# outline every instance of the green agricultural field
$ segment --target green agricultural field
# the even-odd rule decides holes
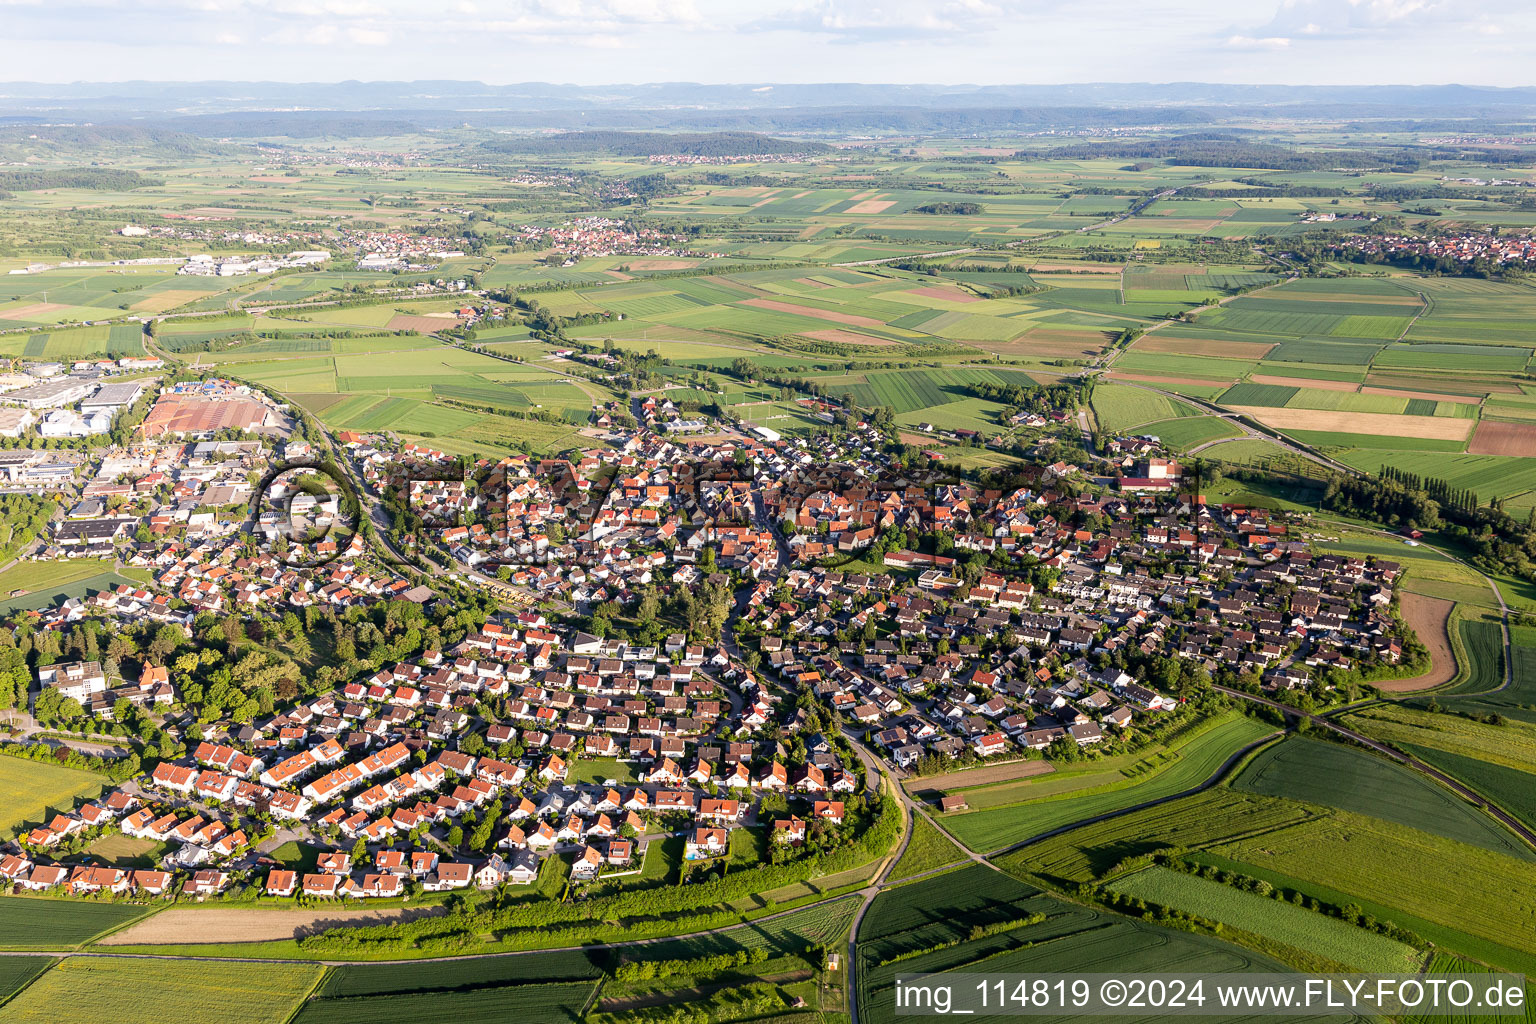
[[[855,403],[864,409],[888,405],[897,414],[923,410],[971,398],[967,385],[980,383],[1032,387],[1037,381],[1025,372],[1017,370],[965,367],[942,368],[934,367],[912,370],[875,371],[847,377],[816,378],[832,396],[841,395],[845,389],[852,395]]]
[[[236,1019],[244,1024],[284,1024],[323,971],[315,965],[234,963],[207,961],[70,957],[46,973],[5,1006],[0,1016],[8,1024],[52,1024],[59,1019],[60,1007],[68,1007],[68,1019],[76,1024],[162,1024],[173,1020],[189,1024],[225,1024]]]
[[[1211,937],[1170,930],[1061,900],[981,866],[970,866],[923,881],[884,890],[873,902],[861,926],[855,968],[861,1015],[872,1020],[897,1020],[892,990],[897,975],[979,970],[1014,973],[1172,970],[1205,972],[1286,971],[1280,962]],[[1002,926],[1005,930],[974,938],[972,928]],[[1026,915],[1038,915],[1042,920],[1011,929],[1008,924],[1031,919]]]
[[[56,948],[76,946],[104,932],[113,930],[149,912],[147,907],[124,904],[108,904],[38,897],[2,897],[0,920],[0,948]]]
[[[1353,365],[1365,366],[1371,363],[1381,349],[1376,345],[1333,341],[1296,340],[1282,342],[1266,359],[1282,363],[1290,362]]]
[[[1456,620],[1456,633],[1453,637],[1458,649],[1458,662],[1466,663],[1466,669],[1458,674],[1458,680],[1444,690],[1446,694],[1476,694],[1495,689],[1503,684],[1505,677],[1503,633],[1499,623],[1480,618],[1461,617]]]
[[[1516,719],[1500,726],[1450,713],[1438,713],[1422,709],[1440,703],[1458,711],[1462,702],[1475,699],[1446,696],[1435,701],[1414,701],[1419,707],[1392,705],[1372,707],[1348,716],[1351,726],[1374,738],[1384,740],[1409,751],[1463,781],[1515,815],[1536,825],[1536,727]],[[1483,708],[1475,708],[1476,714],[1488,714]]]
[[[306,1004],[294,1020],[294,1024],[378,1024],[383,1021],[451,1020],[463,1024],[504,1024],[510,1011],[517,1020],[529,1024],[568,1024],[579,1019],[596,986],[596,981],[558,983],[534,983],[456,991],[411,992],[388,995],[316,1000]]]
[[[0,1004],[38,975],[55,964],[55,958],[43,956],[29,957],[0,957]]]
[[[864,916],[858,936],[862,956],[866,950],[875,960],[884,960],[905,952],[965,937],[971,926],[997,923],[1029,912],[1030,903],[1042,894],[1037,888],[980,865],[970,865],[962,869],[881,891]]]
[[[1476,1013],[1459,1013],[1452,1015],[1409,1015],[1402,1018],[1404,1024],[1517,1024],[1536,1021],[1536,1001],[1531,998],[1536,991],[1527,979],[1525,1007],[1523,1013],[1480,1014]],[[1425,971],[1426,975],[1490,973],[1490,969],[1482,964],[1448,954],[1436,952],[1431,958]]]
[[[1366,472],[1376,473],[1385,466],[1444,480],[1452,487],[1472,489],[1485,504],[1492,497],[1506,497],[1536,489],[1536,460],[1528,458],[1461,454],[1462,442],[1392,438],[1381,444],[1383,449],[1345,454],[1341,460]],[[1437,449],[1423,447],[1432,444],[1445,447]],[[1447,454],[1420,454],[1440,450]]]
[[[1129,856],[1173,847],[1191,851],[1184,858],[1260,878],[1277,886],[1341,906],[1352,902],[1379,919],[1392,921],[1439,945],[1507,969],[1536,970],[1536,955],[1523,923],[1512,930],[1509,923],[1529,920],[1521,906],[1536,896],[1515,877],[1529,874],[1529,863],[1374,819],[1221,788],[1069,832],[1010,854],[998,862],[1009,871],[1042,876],[1068,886],[1095,879]]]
[[[95,798],[107,785],[107,779],[95,773],[64,767],[56,763],[35,761],[16,757],[0,756],[0,836],[9,837],[22,828],[43,824],[52,814],[73,812],[78,803]]]
[[[1240,716],[1204,731],[1178,749],[1176,757],[1144,775],[1124,776],[1091,789],[1036,800],[945,816],[945,827],[964,844],[976,851],[996,850],[1071,823],[1183,792],[1209,780],[1233,754],[1275,730],[1271,725]]]
[[[1261,384],[1245,381],[1235,385],[1224,393],[1219,400],[1220,404],[1228,406],[1251,406],[1284,407],[1301,389],[1281,385]]]
[[[1412,321],[1411,317],[1376,316],[1364,315],[1347,315],[1342,322],[1329,332],[1331,336],[1338,337],[1373,339],[1387,341],[1395,340],[1403,335]]]
[[[965,399],[902,414],[896,417],[896,422],[905,426],[914,426],[925,422],[940,430],[972,430],[987,436],[1000,432],[1003,428],[1002,413],[1006,410],[1002,404],[980,399]]]
[[[1136,428],[1138,433],[1158,437],[1163,444],[1182,450],[1198,446],[1214,440],[1240,436],[1241,432],[1226,419],[1210,415],[1200,415],[1143,424]]]
[[[1391,345],[1380,351],[1374,360],[1374,365],[1381,367],[1417,368],[1452,371],[1473,371],[1491,373],[1519,373],[1524,369],[1530,358],[1530,349],[1486,352],[1468,346],[1446,345],[1412,344],[1408,345]]]
[[[1282,797],[1372,816],[1521,859],[1536,861],[1536,852],[1489,816],[1416,771],[1361,749],[1316,739],[1294,737],[1259,752],[1231,782],[1233,789],[1269,796]]]
[[[1149,374],[1217,380],[1235,381],[1251,372],[1257,364],[1253,361],[1213,357],[1139,352],[1133,348],[1115,360],[1114,367],[1118,370]]]
[[[1387,414],[1403,414],[1408,412],[1409,399],[1399,396],[1354,393],[1347,391],[1302,388],[1285,404],[1289,408]],[[1428,409],[1416,414],[1423,415],[1434,415],[1436,402],[1427,402]]]
[[[471,1022],[504,1020],[508,1007],[517,1006],[519,1017],[540,1024],[561,1024],[578,1019],[602,971],[598,953],[555,952],[493,958],[472,958],[416,964],[349,965],[332,970],[295,1020],[301,1024],[366,1024],[384,1020],[451,1019]]]
[[[938,829],[925,814],[919,812],[914,815],[912,836],[904,853],[892,868],[889,878],[895,882],[963,860],[966,854]]]
[[[1215,881],[1161,867],[1152,867],[1118,879],[1108,885],[1114,891],[1189,913],[1325,958],[1352,970],[1386,973],[1410,973],[1417,970],[1420,954],[1411,946],[1294,904],[1246,892]]]
[[[1112,432],[1121,432],[1147,423],[1201,415],[1199,410],[1185,403],[1171,399],[1152,391],[1121,384],[1098,384],[1093,391],[1092,404],[1095,419],[1101,429]]]
[[[543,981],[570,981],[594,979],[602,973],[599,953],[573,952],[543,952],[509,957],[461,959],[429,963],[389,963],[343,966],[332,970],[316,993],[316,999],[338,999],[369,995],[386,995],[428,990],[457,990],[525,984],[533,977]]]

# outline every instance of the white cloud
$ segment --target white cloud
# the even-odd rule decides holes
[[[868,3],[861,0],[810,0],[749,23],[748,28],[763,31],[798,32],[824,36],[846,42],[909,40],[932,40],[936,37],[975,37],[994,32],[1009,19],[1023,16],[1027,4],[1021,0],[883,0],[877,3]]]
[[[1502,6],[1507,0],[1283,0],[1268,23],[1237,31],[1254,38],[1307,36],[1315,38],[1334,37],[1356,38],[1395,35],[1477,19],[1479,8]]]
[[[1228,37],[1225,41],[1226,46],[1233,49],[1256,50],[1282,50],[1288,48],[1291,44],[1291,39],[1281,36],[1257,37],[1235,34]]]

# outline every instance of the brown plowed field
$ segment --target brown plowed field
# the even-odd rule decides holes
[[[1102,352],[1107,342],[1098,332],[1043,329],[1035,329],[1009,342],[970,341],[968,344],[986,351],[1007,355],[1062,357],[1096,356]]]
[[[1110,380],[1136,381],[1150,383],[1159,383],[1198,386],[1210,386],[1222,382],[1211,379],[1187,378],[1116,371],[1112,371],[1107,375]]]
[[[826,342],[867,346],[888,346],[896,344],[888,339],[837,329],[802,332],[802,336]]]
[[[425,334],[457,326],[459,321],[456,315],[439,316],[402,314],[394,314],[386,326],[390,330],[410,330]]]
[[[1453,395],[1444,393],[1372,386],[1363,386],[1360,392],[1366,394],[1376,394],[1400,397],[1430,399],[1434,400],[1476,405],[1481,401],[1477,396]]]
[[[20,306],[10,306],[0,307],[0,318],[22,321],[36,319],[50,313],[67,308],[64,304],[37,302]]]
[[[1276,345],[1271,344],[1173,336],[1159,334],[1144,336],[1131,346],[1138,351],[1212,357],[1248,359],[1263,359]]]
[[[1500,422],[1486,420],[1479,423],[1467,450],[1472,454],[1536,457],[1536,424]]]
[[[338,905],[333,908],[286,909],[174,907],[102,939],[102,945],[129,945],[190,944],[286,940],[338,926],[366,926],[440,915],[447,911],[441,906],[379,910]]]
[[[980,302],[984,300],[975,295],[957,288],[937,286],[912,289],[909,294],[930,298],[959,303]]]
[[[813,307],[798,305],[791,302],[764,298],[754,298],[743,301],[740,305],[777,311],[851,326],[874,327],[885,327],[883,322],[873,318],[819,309]]]
[[[1475,421],[1437,417],[1283,408],[1233,406],[1232,409],[1278,429],[1377,435],[1391,437],[1415,437],[1432,439],[1465,440],[1470,433]]]
[[[690,262],[685,260],[655,258],[657,259],[644,259],[628,261],[627,265],[633,270],[654,271],[663,271],[688,269],[694,265]]]
[[[1431,653],[1432,662],[1429,671],[1415,678],[1378,681],[1375,685],[1386,692],[1408,692],[1426,689],[1444,684],[1455,677],[1457,668],[1448,632],[1448,619],[1455,602],[1406,592],[1400,594],[1400,610],[1404,620],[1415,632]]]
[[[914,798],[924,795],[953,792],[959,789],[1013,781],[1050,773],[1055,770],[1048,762],[1041,760],[1018,761],[909,780],[902,784]]]

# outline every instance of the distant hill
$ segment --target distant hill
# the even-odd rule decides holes
[[[677,156],[724,157],[831,152],[833,147],[820,143],[797,140],[786,140],[749,132],[721,132],[685,134],[609,131],[587,131],[504,139],[484,144],[482,148],[488,152],[554,156],[587,153],[597,153],[625,157],[670,155]]]

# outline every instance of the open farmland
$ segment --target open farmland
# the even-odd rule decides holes
[[[1210,937],[1175,931],[1061,900],[979,866],[971,866],[930,879],[884,891],[873,902],[858,935],[856,984],[864,1014],[875,1020],[895,1019],[893,987],[897,975],[983,970],[1002,972],[1187,971],[1231,972],[1260,970],[1282,972],[1286,967],[1271,958]],[[977,937],[972,929],[1002,929]]]
[[[21,956],[0,958],[0,1004],[22,987],[44,971],[52,967],[56,962],[55,958],[43,956],[29,957]]]
[[[596,982],[550,982],[454,991],[405,992],[382,996],[358,996],[342,999],[324,999],[307,1003],[294,1020],[296,1024],[371,1024],[391,1020],[406,1021],[436,1019],[448,1019],[465,1024],[505,1024],[510,1007],[515,1007],[517,1019],[532,1024],[567,1024],[578,1021],[595,988]]]
[[[67,1006],[70,1019],[79,1024],[161,1024],[172,1020],[195,1024],[226,1024],[233,1019],[252,1024],[284,1024],[322,971],[313,965],[291,965],[71,957],[51,969],[0,1010],[0,1019],[17,1024],[57,1022],[60,1007]]]
[[[95,773],[64,767],[56,763],[12,757],[0,757],[0,836],[10,836],[20,829],[42,824],[55,813],[68,813],[81,800],[94,798],[105,786],[105,780]]]
[[[1457,1012],[1451,1015],[1435,1015],[1417,1014],[1403,1017],[1405,1024],[1507,1024],[1536,1021],[1536,1002],[1532,1001],[1533,988],[1528,978],[1525,986],[1526,998],[1524,1012],[1517,1014],[1506,1010],[1500,1013]],[[1426,968],[1427,974],[1467,974],[1490,973],[1491,969],[1481,963],[1439,952],[1432,955]]]
[[[1253,406],[1232,406],[1233,410],[1247,415],[1264,424],[1286,431],[1306,431],[1318,434],[1377,435],[1388,437],[1407,437],[1462,442],[1471,435],[1475,422],[1463,419],[1289,408],[1273,408]]]
[[[1399,611],[1404,621],[1429,651],[1431,662],[1429,670],[1417,677],[1378,680],[1376,685],[1385,692],[1401,693],[1437,687],[1454,679],[1460,669],[1450,637],[1450,624],[1455,605],[1451,600],[1432,597],[1406,590],[1400,594]],[[1431,591],[1440,589],[1432,583],[1427,584],[1415,579],[1413,582]]]
[[[36,897],[0,897],[0,947],[52,949],[75,946],[148,913],[148,908],[136,905],[91,903]]]
[[[1176,846],[1192,851],[1185,859],[1246,874],[1341,906],[1352,901],[1381,920],[1389,920],[1439,944],[1499,966],[1526,971],[1536,960],[1530,950],[1524,907],[1536,896],[1516,878],[1529,874],[1529,863],[1392,823],[1332,809],[1320,811],[1294,801],[1254,795],[1221,788],[1069,832],[1004,857],[1000,863],[1009,870],[1040,874],[1069,885],[1092,879],[1131,855]]]
[[[1509,456],[1536,457],[1536,424],[1500,422],[1485,420],[1479,423],[1467,450],[1472,454]]]
[[[1421,956],[1412,947],[1302,907],[1233,888],[1223,883],[1155,866],[1115,880],[1108,885],[1113,891],[1190,913],[1322,957],[1353,970],[1392,973],[1413,972]]]
[[[1240,430],[1225,419],[1210,415],[1198,415],[1142,424],[1136,428],[1139,434],[1156,437],[1164,444],[1178,450],[1183,450],[1206,444],[1212,441],[1241,436]]]
[[[1536,852],[1490,817],[1416,771],[1363,750],[1323,740],[1294,737],[1261,751],[1231,782],[1233,789],[1323,805],[1379,818],[1517,858],[1536,861]]]
[[[1101,428],[1110,431],[1125,431],[1143,424],[1199,414],[1197,410],[1186,404],[1145,389],[1127,385],[1105,384],[1094,388],[1093,399],[1094,416]]]
[[[1272,726],[1246,717],[1237,717],[1206,730],[1176,749],[1178,755],[1145,774],[1133,773],[1080,792],[945,816],[944,827],[970,848],[980,851],[990,851],[1034,837],[1058,827],[1182,792],[1209,780],[1233,754],[1274,731]]]
[[[891,880],[896,881],[925,873],[929,871],[964,859],[965,854],[924,815],[918,812],[913,819],[913,831],[906,850],[893,867],[889,876]]]
[[[1352,726],[1365,734],[1397,745],[1456,777],[1521,819],[1536,824],[1536,725],[1514,722],[1500,726],[1411,707],[1385,706],[1365,709],[1350,716]],[[1453,698],[1440,698],[1451,704]]]

